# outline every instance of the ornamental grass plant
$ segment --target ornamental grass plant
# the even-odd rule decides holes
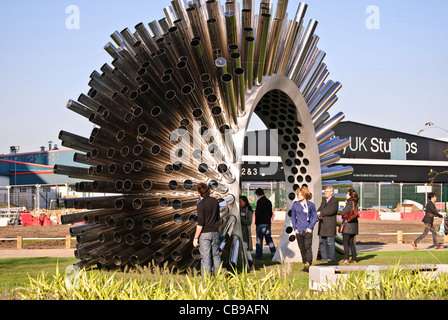
[[[335,286],[325,291],[315,291],[297,287],[297,275],[291,275],[291,265],[283,264],[270,268],[266,268],[253,272],[233,272],[221,271],[215,276],[203,276],[196,274],[179,275],[171,273],[169,269],[156,267],[124,272],[107,272],[95,270],[87,271],[82,270],[68,276],[65,272],[56,271],[51,277],[44,273],[34,278],[29,277],[29,284],[16,288],[13,295],[15,299],[38,300],[439,300],[448,298],[448,274],[444,273],[437,274],[402,269],[397,265],[390,267],[388,271],[376,273],[362,272],[350,273]]]

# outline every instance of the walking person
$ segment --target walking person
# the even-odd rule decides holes
[[[210,187],[205,183],[200,183],[197,188],[199,197],[201,198],[197,206],[197,210],[198,222],[193,242],[193,247],[198,247],[201,255],[201,270],[203,277],[211,272],[212,266],[216,275],[221,266],[221,259],[219,253],[219,230],[220,210],[218,201],[215,197],[210,197]]]
[[[336,225],[336,218],[338,211],[339,204],[337,199],[333,196],[334,192],[334,188],[330,186],[325,189],[325,200],[323,200],[319,208],[317,213],[319,221],[319,227],[318,231],[319,237],[319,247],[321,258],[323,262],[330,262],[335,261],[335,247]]]
[[[344,219],[345,225],[342,234],[343,238],[344,256],[344,260],[340,263],[344,264],[353,263],[357,263],[357,254],[355,242],[355,236],[359,234],[359,229],[358,218],[348,223],[346,220],[348,213],[354,208],[358,206],[359,196],[355,190],[350,188],[346,195],[346,205],[344,209],[341,213],[342,218]],[[351,252],[351,260],[348,259]]]
[[[293,228],[295,232],[298,244],[302,257],[302,261],[305,265],[303,271],[308,272],[313,260],[312,247],[313,230],[317,220],[317,211],[314,203],[310,201],[312,196],[308,188],[302,187],[295,192],[298,197],[298,201],[293,204],[291,218]]]
[[[251,252],[253,249],[251,231],[251,227],[253,219],[253,211],[248,199],[246,196],[241,196],[239,200],[240,208],[240,215],[242,230],[242,234],[244,246],[246,248],[249,267],[250,268],[252,267],[253,263]]]
[[[276,251],[275,245],[272,239],[271,234],[271,221],[273,212],[271,200],[267,199],[262,189],[258,188],[255,193],[257,200],[255,213],[256,235],[256,252],[255,259],[259,260],[262,259],[263,243],[263,238],[265,238],[266,242],[269,247],[272,257],[273,257]]]
[[[434,217],[444,218],[441,214],[439,214],[435,206],[435,203],[437,199],[436,193],[430,192],[428,195],[428,201],[425,207],[425,215],[422,221],[426,227],[423,232],[416,240],[411,243],[414,248],[417,249],[417,244],[424,238],[425,238],[431,230],[434,249],[441,249],[442,247],[438,244],[437,239],[437,233],[433,226],[434,221]]]

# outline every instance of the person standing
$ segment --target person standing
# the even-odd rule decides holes
[[[198,222],[193,242],[193,247],[198,247],[201,255],[201,271],[203,276],[210,273],[212,266],[216,275],[221,266],[221,259],[219,253],[219,230],[220,210],[218,201],[215,197],[210,197],[210,187],[205,183],[200,183],[197,188],[199,197],[201,198],[197,206],[197,210]]]
[[[428,195],[428,201],[425,207],[425,215],[422,221],[426,227],[423,232],[416,240],[411,243],[414,248],[417,249],[417,244],[424,238],[425,238],[431,230],[434,247],[434,249],[441,249],[442,247],[438,244],[437,239],[437,233],[433,226],[434,221],[434,217],[444,218],[441,214],[439,214],[435,206],[435,203],[437,199],[436,193],[430,192]]]
[[[341,262],[342,264],[355,263],[357,262],[357,255],[355,243],[355,236],[359,234],[359,229],[358,218],[350,222],[346,222],[342,234],[343,238],[344,254],[344,260]],[[350,188],[346,195],[346,205],[344,209],[341,213],[342,218],[345,220],[349,212],[354,208],[358,206],[359,196],[355,190]],[[352,256],[350,262],[349,260],[350,251]]]
[[[273,257],[276,251],[275,245],[272,239],[271,234],[271,221],[273,212],[272,205],[271,201],[265,197],[264,191],[260,188],[258,188],[255,193],[257,199],[255,215],[256,233],[256,252],[255,259],[259,260],[262,259],[263,241],[264,237],[269,248]]]
[[[251,252],[253,249],[251,233],[251,227],[253,219],[253,211],[248,199],[246,196],[241,196],[239,200],[240,208],[240,215],[242,231],[243,242],[245,247],[247,251],[247,255],[249,264],[249,267],[252,267],[252,262],[253,264]]]
[[[330,186],[325,189],[325,200],[323,200],[319,208],[317,213],[319,220],[319,227],[318,231],[319,237],[319,247],[322,261],[327,262],[335,261],[335,247],[336,225],[336,218],[338,211],[339,204],[337,199],[333,196],[334,192],[334,188]]]
[[[313,260],[312,247],[313,230],[318,218],[317,217],[317,211],[314,203],[310,201],[312,196],[308,188],[304,187],[296,190],[296,194],[298,197],[298,201],[293,204],[291,218],[293,228],[295,232],[298,244],[302,257],[302,261],[305,265],[303,271],[308,272]]]

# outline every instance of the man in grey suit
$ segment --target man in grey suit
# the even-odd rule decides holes
[[[318,232],[320,240],[319,243],[319,248],[321,256],[322,261],[328,262],[335,261],[335,246],[336,224],[336,218],[338,211],[339,204],[337,199],[333,196],[334,192],[334,188],[330,186],[325,189],[325,200],[323,200],[319,208],[317,213],[319,220],[319,230]]]

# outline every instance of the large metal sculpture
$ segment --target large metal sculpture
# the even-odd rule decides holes
[[[340,159],[335,153],[347,145],[348,141],[334,137],[333,126],[344,118],[342,112],[330,117],[329,111],[336,101],[341,84],[327,79],[329,73],[323,60],[326,54],[317,48],[316,20],[304,24],[307,5],[301,2],[294,20],[287,20],[288,0],[279,0],[274,11],[270,0],[262,0],[259,9],[254,8],[254,0],[227,2],[222,7],[218,0],[199,0],[186,3],[182,0],[174,0],[171,7],[164,8],[165,18],[149,23],[150,33],[143,23],[136,24],[134,33],[127,29],[110,35],[116,44],[108,43],[104,48],[113,58],[112,65],[106,64],[91,74],[90,91],[67,103],[69,109],[87,118],[97,126],[88,139],[61,130],[62,145],[79,150],[73,160],[88,166],[80,167],[55,166],[55,173],[83,180],[75,185],[76,190],[111,194],[107,196],[59,200],[65,207],[88,210],[79,213],[63,216],[63,223],[86,222],[69,230],[77,240],[76,256],[80,267],[113,268],[127,266],[140,266],[153,262],[184,270],[195,268],[200,261],[199,251],[191,245],[196,225],[196,184],[207,181],[221,203],[221,249],[224,266],[242,267],[248,261],[243,247],[238,200],[241,190],[241,161],[247,125],[255,112],[276,136],[286,178],[289,211],[295,198],[295,189],[308,185],[319,205],[322,186],[344,184],[333,179],[352,172],[353,168],[334,165]],[[274,260],[301,261],[288,215],[285,220],[285,228]]]

